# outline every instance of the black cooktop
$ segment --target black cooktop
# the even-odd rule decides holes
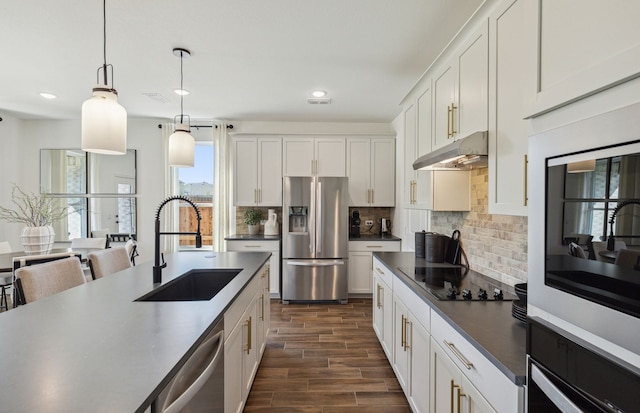
[[[414,280],[416,284],[440,300],[497,301],[511,301],[519,299],[514,292],[513,287],[464,267],[464,266],[444,263],[438,264],[416,261],[416,265],[412,267],[397,267],[401,272]]]

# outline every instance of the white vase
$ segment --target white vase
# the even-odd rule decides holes
[[[33,255],[48,254],[51,250],[53,246],[55,238],[55,232],[52,226],[43,226],[41,227],[26,227],[22,230],[21,237],[22,245],[26,254]]]

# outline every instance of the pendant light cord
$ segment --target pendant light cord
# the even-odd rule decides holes
[[[104,62],[103,66],[104,84],[108,86],[107,79],[107,72],[106,45],[106,0],[103,0],[103,54]]]
[[[180,74],[181,74],[180,85],[181,95],[180,93],[181,107],[181,114],[180,123],[183,124],[183,98],[184,94],[183,81],[183,51],[180,51],[180,57],[181,61]]]

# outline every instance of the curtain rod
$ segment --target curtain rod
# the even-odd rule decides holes
[[[190,126],[197,129],[200,128],[218,128],[218,125],[192,125]],[[226,127],[228,129],[232,129],[235,127],[231,124],[227,124]],[[162,128],[163,127],[162,124],[158,124],[158,128]],[[0,117],[0,121],[2,120]]]

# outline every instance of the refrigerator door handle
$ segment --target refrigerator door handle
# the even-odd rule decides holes
[[[312,180],[310,184],[310,195],[311,193],[310,207],[309,222],[310,220],[309,229],[309,237],[310,239],[309,248],[311,256],[315,256],[315,237],[316,233],[315,216],[316,197],[315,188],[315,182]]]
[[[330,266],[345,265],[344,261],[313,262],[303,261],[287,261],[287,264],[292,266],[313,267],[321,267]]]
[[[322,227],[322,182],[318,182],[317,201],[317,241],[316,246],[317,252],[319,255],[322,251],[323,238],[322,237],[324,230]]]

